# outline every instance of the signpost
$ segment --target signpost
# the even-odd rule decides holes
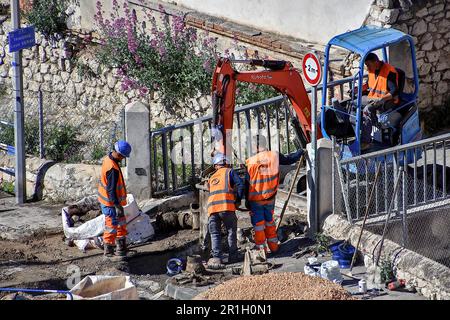
[[[14,30],[8,33],[9,45],[9,51],[10,53],[19,51],[20,50],[32,47],[36,44],[35,35],[35,30],[34,26]]]
[[[24,115],[23,92],[22,56],[22,49],[28,48],[35,45],[35,38],[34,27],[20,28],[20,11],[19,0],[11,0],[11,9],[12,31],[8,34],[9,42],[9,50],[12,54],[12,60],[11,64],[13,68],[13,86],[14,102],[15,106],[14,110],[15,117],[14,121],[15,143],[15,189],[16,203],[21,204],[25,203],[26,199],[25,149],[24,134]]]
[[[319,58],[316,54],[311,52],[306,54],[302,62],[302,66],[303,74],[307,83],[312,86],[311,93],[312,99],[311,103],[312,107],[311,116],[311,148],[313,152],[308,156],[311,160],[310,168],[312,181],[310,211],[313,215],[315,221],[315,225],[310,227],[315,228],[314,232],[317,232],[319,227],[318,223],[319,219],[318,214],[318,187],[317,166],[318,162],[317,155],[317,85],[321,82],[322,76],[322,66]]]

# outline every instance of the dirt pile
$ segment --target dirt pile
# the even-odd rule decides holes
[[[197,296],[194,300],[353,300],[356,299],[341,286],[325,279],[309,276],[302,273],[269,273],[262,275],[241,277],[227,281]]]

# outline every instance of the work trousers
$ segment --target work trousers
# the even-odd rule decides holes
[[[221,224],[223,223],[227,231],[228,235],[229,255],[232,256],[237,254],[237,217],[235,211],[225,211],[211,214],[208,219],[208,228],[211,238],[211,251],[212,257],[222,259],[221,230]]]
[[[115,207],[109,207],[102,204],[101,207],[102,212],[105,216],[105,230],[103,236],[104,244],[115,245],[116,239],[120,239],[126,237],[127,233],[126,220],[125,216],[118,218]]]
[[[253,226],[254,230],[254,234],[255,245],[260,248],[262,248],[267,251],[267,246],[271,252],[276,252],[279,248],[276,227],[273,216],[274,212],[275,201],[273,200],[269,201],[249,201],[250,208],[250,212],[251,222]]]

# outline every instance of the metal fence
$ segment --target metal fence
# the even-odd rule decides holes
[[[386,238],[438,262],[450,267],[450,186],[448,177],[450,173],[449,161],[450,157],[450,133],[416,142],[340,161],[338,159],[338,150],[333,142],[333,152],[334,156],[333,163],[334,180],[333,187],[333,212],[344,214],[350,223],[361,224],[366,217],[366,228],[374,233],[385,234]]]
[[[82,109],[74,98],[61,93],[40,90],[36,92],[28,91],[25,97],[25,141],[27,154],[42,158],[68,162],[77,162],[86,161],[96,163],[114,143],[117,139],[124,138],[125,134],[124,126],[125,120],[124,107],[116,114],[109,113],[88,102],[86,107]],[[14,145],[13,104],[2,105],[0,110],[3,115],[0,124],[0,145],[2,150],[10,153],[14,153]],[[9,141],[1,141],[6,139]]]
[[[150,132],[151,154],[151,182],[152,196],[181,192],[194,187],[197,178],[211,160],[210,154],[213,148],[211,146],[212,140],[211,133],[212,115],[178,124],[154,130]],[[286,97],[278,96],[270,99],[235,108],[232,145],[237,154],[232,156],[232,163],[243,161],[252,154],[250,139],[250,131],[255,130],[261,130],[268,139],[269,148],[278,150],[283,153],[289,153],[295,151],[294,139],[295,133],[290,122],[294,114]],[[353,76],[328,83],[328,101],[333,95],[341,99],[347,98],[346,93],[351,90],[354,80]],[[316,101],[321,101],[322,87],[317,87],[317,93],[319,97]],[[311,95],[311,87],[306,90]]]

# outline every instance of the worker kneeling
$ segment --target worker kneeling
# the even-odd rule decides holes
[[[208,227],[211,238],[212,256],[208,262],[208,268],[213,269],[223,268],[221,244],[221,224],[223,221],[228,234],[229,255],[228,262],[231,263],[236,262],[238,253],[237,242],[237,217],[235,212],[236,208],[236,204],[240,204],[244,190],[244,184],[236,172],[230,166],[229,160],[220,152],[214,156],[213,163],[216,171],[210,178],[208,182],[209,189],[208,208]],[[233,189],[236,188],[236,193]]]
[[[102,165],[101,175],[98,188],[98,200],[100,203],[102,212],[105,216],[105,230],[103,235],[104,245],[104,256],[108,258],[113,258],[117,240],[117,249],[115,253],[118,256],[125,257],[127,253],[126,238],[127,235],[126,220],[123,207],[127,205],[126,197],[127,193],[122,172],[119,165],[120,161],[130,156],[131,151],[131,147],[126,141],[120,140],[115,143],[114,150],[107,155],[103,160]]]
[[[258,249],[264,249],[267,253],[267,245],[271,252],[276,252],[279,247],[277,235],[277,231],[273,216],[275,204],[275,199],[279,184],[279,165],[289,165],[298,161],[303,153],[303,149],[286,156],[277,152],[268,150],[265,137],[261,135],[257,135],[254,141],[253,150],[257,150],[257,154],[246,160],[246,164],[248,173],[247,182],[247,206],[250,211],[251,222],[254,229],[254,238],[255,244]]]

